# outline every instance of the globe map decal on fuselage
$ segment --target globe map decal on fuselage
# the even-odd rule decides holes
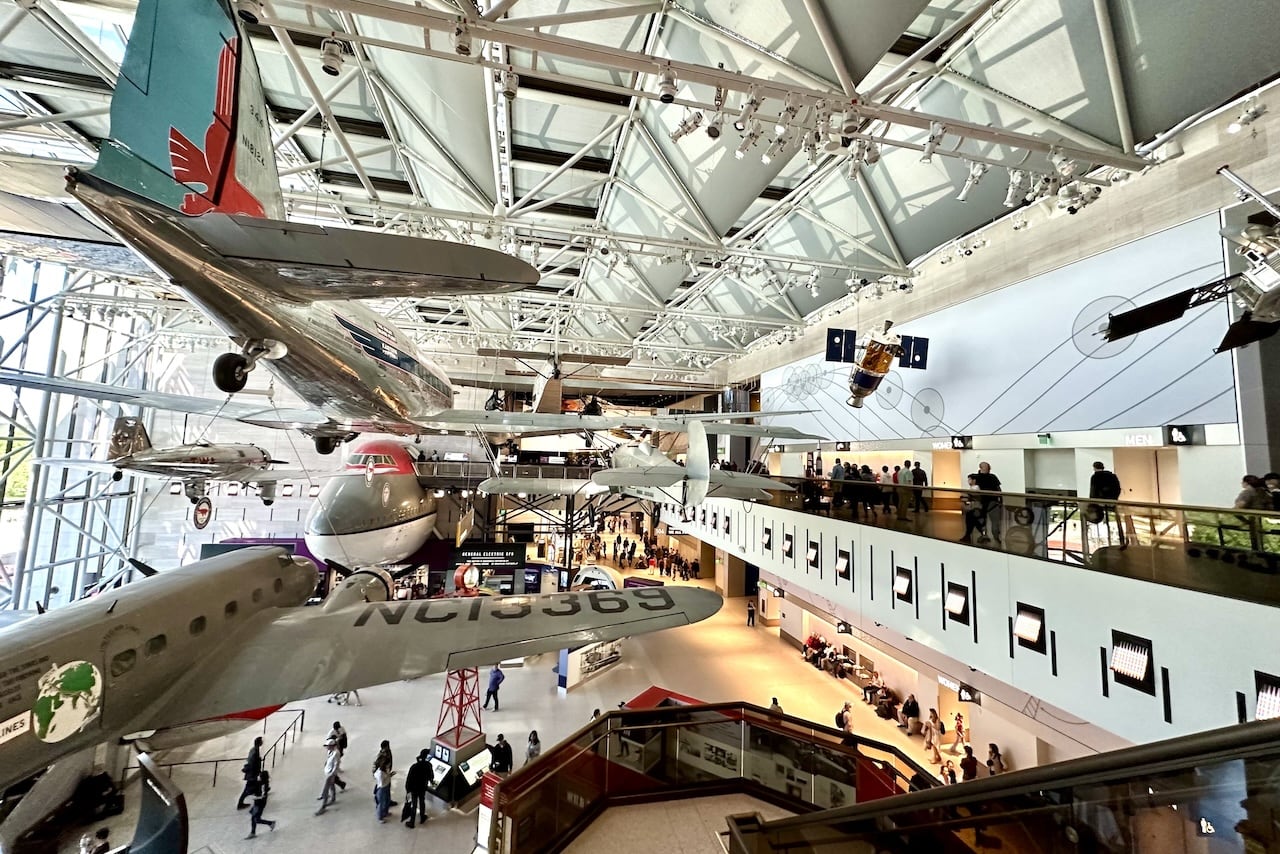
[[[87,661],[74,661],[60,666],[53,666],[40,678],[37,688],[37,697],[32,709],[33,724],[36,737],[47,743],[59,742],[80,731],[100,714],[102,696],[102,674],[95,665]]]

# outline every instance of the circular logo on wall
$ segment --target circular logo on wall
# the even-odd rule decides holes
[[[211,499],[207,496],[202,496],[195,504],[192,515],[193,522],[196,528],[202,530],[207,526],[211,519],[212,515],[213,507]]]
[[[364,475],[366,485],[371,485],[375,472],[375,464],[371,459],[366,465]]]
[[[36,700],[32,708],[33,723],[36,736],[47,744],[59,742],[81,731],[99,715],[102,701],[102,679],[100,670],[90,662],[81,660],[53,666],[38,680]]]

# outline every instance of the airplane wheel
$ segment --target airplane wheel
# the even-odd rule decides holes
[[[122,480],[123,476],[123,472],[119,470],[112,473],[111,478],[113,481],[118,482]]]
[[[213,367],[213,378],[216,386],[225,393],[232,394],[240,391],[246,386],[249,367],[248,361],[243,355],[236,353],[225,353],[216,358]]]
[[[334,453],[340,443],[339,439],[335,437],[318,436],[314,438],[314,443],[316,452],[321,455],[328,455]]]
[[[264,506],[269,507],[274,504],[274,499],[264,499],[262,503]]]
[[[199,498],[195,497],[190,497],[189,499],[191,504],[195,505],[199,503]]]

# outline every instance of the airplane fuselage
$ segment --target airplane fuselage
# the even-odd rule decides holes
[[[303,605],[315,590],[316,572],[310,561],[289,559],[280,549],[258,548],[203,561],[199,567],[169,571],[0,629],[0,789],[35,773],[60,757],[135,732],[156,727],[155,712],[191,687],[187,677],[205,657],[223,655],[242,629],[261,617],[272,618],[278,609]]]
[[[227,335],[241,345],[259,343],[268,351],[262,360],[279,379],[305,402],[351,431],[406,432],[405,422],[421,421],[452,406],[452,387],[442,369],[421,357],[408,337],[359,301],[294,301],[272,286],[268,274],[232,262],[198,239],[182,222],[188,218],[84,175],[71,184],[71,193],[105,221]]]
[[[253,476],[270,468],[271,460],[268,454],[257,446],[241,444],[194,444],[167,448],[155,448],[115,458],[111,461],[117,468],[163,477],[233,481],[250,481]]]

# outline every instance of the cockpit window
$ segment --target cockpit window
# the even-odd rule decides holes
[[[150,656],[154,656],[159,654],[165,650],[167,646],[167,639],[165,635],[161,634],[149,638],[144,647],[145,655]]]
[[[225,618],[231,618],[235,616],[238,610],[238,605],[237,601],[233,600],[226,604],[224,611]]]
[[[191,621],[189,625],[189,632],[193,637],[201,634],[205,631],[207,619],[203,616],[198,616]]]

